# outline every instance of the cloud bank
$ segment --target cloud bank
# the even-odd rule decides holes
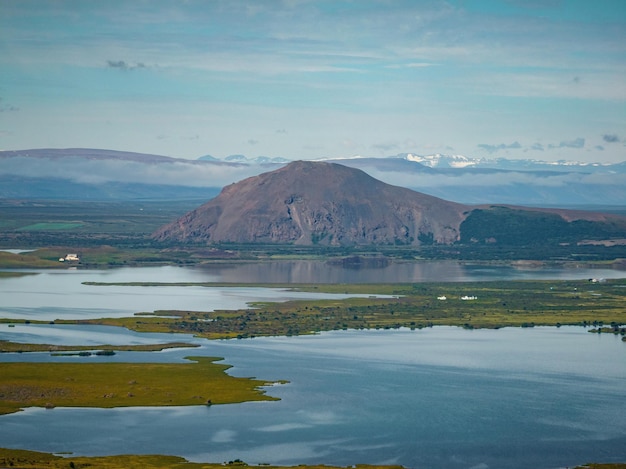
[[[148,164],[139,162],[118,160],[88,160],[70,157],[52,160],[45,158],[38,158],[35,165],[32,158],[15,157],[1,159],[0,174],[39,178],[53,178],[66,179],[77,183],[96,184],[101,184],[109,182],[116,182],[171,185],[197,187],[222,187],[260,173],[258,167],[242,165],[222,165],[181,160],[172,163]]]

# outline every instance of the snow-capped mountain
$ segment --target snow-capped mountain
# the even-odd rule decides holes
[[[482,160],[481,159],[471,158],[461,155],[445,155],[437,153],[438,154],[422,156],[409,153],[405,153],[395,156],[397,157],[406,159],[408,161],[416,162],[432,168],[464,168],[470,166],[476,166],[480,164]]]
[[[533,159],[477,158],[455,154],[451,155],[438,153],[426,155],[421,155],[414,153],[401,153],[391,156],[376,158],[359,155],[319,158],[314,161],[343,162],[350,166],[363,166],[376,161],[376,165],[389,167],[394,161],[401,160],[412,163],[417,163],[416,170],[420,167],[445,170],[446,169],[485,169],[509,171],[555,171],[592,173],[599,172],[615,172],[622,173],[626,172],[626,163],[615,164],[589,163],[563,160],[555,161],[546,161]],[[288,164],[291,160],[280,157],[259,156],[254,158],[250,158],[242,154],[234,154],[221,159],[207,155],[198,158],[198,160],[207,161],[233,163],[249,165]]]
[[[222,160],[230,163],[259,164],[281,164],[288,163],[292,161],[281,157],[277,157],[259,156],[255,158],[249,158],[242,154],[233,154],[235,155],[229,155]]]
[[[402,153],[388,158],[398,158],[417,163],[432,168],[476,168],[510,170],[544,170],[577,171],[594,172],[598,170],[619,168],[620,165],[615,165],[599,163],[589,163],[563,160],[555,161],[547,161],[532,159],[515,159],[497,158],[493,159],[468,157],[463,155],[447,155],[438,153],[430,155],[419,155],[411,153]]]

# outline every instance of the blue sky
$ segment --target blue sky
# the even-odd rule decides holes
[[[0,0],[0,149],[90,147],[142,152],[188,158],[209,154],[221,158],[233,154],[279,156],[294,160],[358,155],[380,157],[403,152],[461,154],[473,157],[584,161],[608,163],[626,161],[626,2],[622,0],[365,0],[343,1],[275,0],[257,1],[225,0],[179,1]]]

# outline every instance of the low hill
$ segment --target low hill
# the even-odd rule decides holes
[[[154,239],[165,242],[220,243],[283,243],[307,245],[394,245],[450,244],[460,241],[472,243],[524,243],[531,237],[539,241],[570,242],[589,238],[598,239],[626,237],[626,218],[592,212],[500,206],[470,206],[452,202],[381,182],[360,170],[333,163],[323,162],[296,161],[274,171],[255,176],[225,187],[217,197],[154,233]]]

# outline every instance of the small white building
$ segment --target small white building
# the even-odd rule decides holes
[[[72,261],[76,262],[80,260],[78,254],[74,253],[68,253],[65,257],[59,258],[59,261],[62,262],[68,261]]]

